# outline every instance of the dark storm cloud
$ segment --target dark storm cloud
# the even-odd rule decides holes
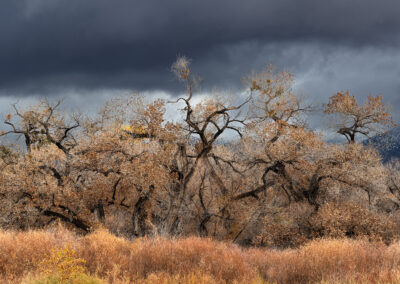
[[[304,50],[304,46],[319,53],[323,52],[320,60],[326,59],[337,46],[345,46],[349,55],[370,46],[379,49],[398,48],[400,32],[400,2],[396,0],[369,1],[361,0],[350,1],[292,0],[267,1],[257,0],[215,0],[211,1],[171,0],[167,1],[129,0],[20,0],[22,1],[0,1],[0,92],[14,95],[47,94],[67,88],[86,89],[128,89],[145,90],[154,89],[175,90],[177,84],[168,72],[168,67],[178,54],[184,54],[194,59],[194,68],[205,77],[205,87],[217,84],[229,85],[251,70],[271,60],[301,76],[308,72],[310,67],[301,64],[301,60],[313,66],[312,54]],[[368,57],[362,64],[368,64]]]

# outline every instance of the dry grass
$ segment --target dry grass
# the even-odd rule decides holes
[[[77,236],[65,229],[60,228],[53,231],[36,231],[20,232],[0,231],[0,283],[19,283],[25,278],[24,283],[35,283],[27,279],[34,279],[41,261],[54,249],[60,249],[71,243],[77,257],[85,259],[88,273],[103,279],[104,283],[252,283],[313,283],[317,282],[334,283],[400,283],[400,243],[395,243],[389,246],[358,240],[324,240],[314,241],[299,249],[281,251],[265,249],[243,249],[232,244],[193,237],[181,239],[145,238],[131,241],[111,235],[106,230],[99,230],[84,237]],[[53,282],[37,281],[36,283],[53,283]],[[101,283],[99,282],[83,282],[87,283]]]
[[[248,255],[251,263],[258,268],[261,277],[266,280],[273,282],[284,283],[313,283],[317,282],[336,283],[400,283],[400,243],[393,244],[390,246],[358,240],[343,239],[341,240],[323,240],[313,241],[299,249],[279,251],[274,251],[253,249],[248,251]]]

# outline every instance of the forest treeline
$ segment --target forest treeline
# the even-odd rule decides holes
[[[311,239],[322,237],[359,237],[390,242],[399,236],[400,164],[395,162],[384,165],[376,150],[359,142],[365,138],[384,132],[395,125],[381,96],[368,96],[365,102],[360,103],[348,92],[338,92],[323,106],[324,112],[334,122],[333,131],[344,138],[342,143],[327,143],[321,135],[307,127],[306,113],[312,109],[292,91],[293,77],[289,72],[275,72],[271,66],[246,78],[247,90],[242,100],[222,95],[198,100],[195,96],[199,86],[199,79],[190,72],[189,60],[181,56],[172,66],[172,71],[185,87],[185,94],[172,103],[159,98],[152,101],[137,95],[110,99],[95,117],[63,111],[60,101],[43,100],[38,104],[23,108],[12,104],[12,110],[4,119],[1,136],[18,136],[23,142],[24,148],[3,144],[0,149],[0,227],[7,229],[30,229],[47,227],[60,221],[77,232],[87,233],[101,226],[116,234],[130,237],[153,236],[185,236],[194,235],[232,241],[240,244],[284,247],[300,245]],[[175,108],[179,119],[169,121],[165,119],[166,103]],[[227,134],[231,138],[229,142],[223,142]]]

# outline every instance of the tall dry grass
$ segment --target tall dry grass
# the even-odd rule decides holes
[[[62,248],[69,244],[76,252],[77,257],[85,259],[87,271],[109,283],[259,283],[267,282],[278,283],[313,283],[318,282],[339,283],[400,283],[400,243],[395,243],[389,246],[360,240],[322,240],[314,241],[298,249],[290,249],[281,251],[268,249],[244,249],[232,244],[194,237],[180,239],[144,238],[131,241],[114,236],[102,229],[86,236],[78,236],[62,228],[51,231],[34,231],[22,232],[0,231],[0,283],[18,283],[27,277],[31,279],[37,273],[39,264],[53,249]]]

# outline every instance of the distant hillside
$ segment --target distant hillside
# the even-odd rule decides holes
[[[384,162],[387,162],[393,158],[399,158],[400,160],[400,127],[396,127],[389,131],[384,134],[380,135],[374,137],[369,140],[364,141],[364,144],[372,143],[378,150],[381,154]]]

